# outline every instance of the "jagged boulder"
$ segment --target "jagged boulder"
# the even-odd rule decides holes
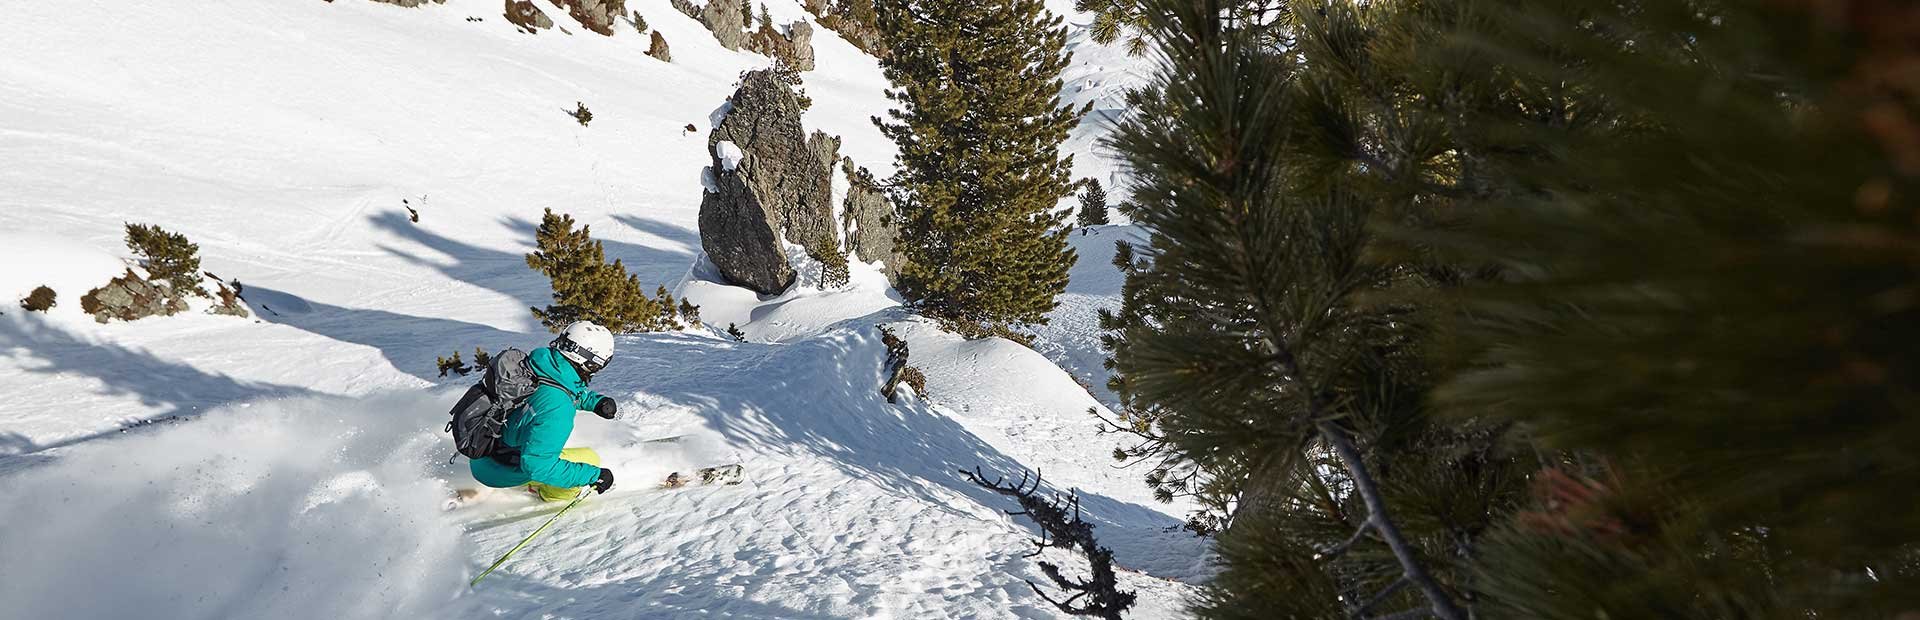
[[[174,294],[167,288],[143,278],[129,269],[123,276],[112,279],[107,285],[91,290],[80,299],[82,311],[93,316],[98,323],[106,323],[113,319],[130,321],[153,316],[169,316],[187,310],[188,306],[182,296]]]
[[[832,216],[832,166],[838,157],[839,140],[817,131],[809,138],[800,124],[801,107],[786,78],[771,70],[748,72],[730,100],[731,109],[708,137],[712,162],[709,186],[701,204],[700,231],[703,248],[727,280],[765,294],[779,293],[792,283],[794,275],[780,240],[800,245],[817,258],[837,253],[837,235]]]
[[[612,36],[617,17],[625,14],[624,0],[550,0],[555,7],[566,10],[570,16],[587,29],[606,36]]]
[[[650,33],[650,44],[646,54],[663,62],[671,62],[671,55],[669,46],[665,39],[658,30]]]
[[[748,36],[745,30],[747,23],[745,0],[710,0],[704,5],[696,5],[688,0],[671,0],[671,5],[677,10],[703,23],[721,45],[728,50],[739,50],[746,44]]]
[[[864,168],[856,168],[851,158],[842,158],[841,165],[850,183],[844,203],[842,226],[846,231],[847,247],[863,261],[882,261],[884,272],[891,281],[897,276],[906,259],[897,246],[898,225],[892,203],[878,185],[871,172]]]
[[[746,44],[748,50],[773,58],[798,71],[809,71],[814,68],[815,54],[811,44],[814,29],[809,22],[799,21],[788,25],[785,33],[765,23],[748,37]]]
[[[529,0],[505,0],[505,19],[527,33],[536,34],[538,30],[552,28],[554,24],[550,18]]]

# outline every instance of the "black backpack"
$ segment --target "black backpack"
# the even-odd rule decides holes
[[[534,372],[529,364],[528,355],[519,349],[508,348],[493,356],[481,380],[470,388],[451,410],[451,420],[444,429],[451,433],[459,454],[474,459],[493,457],[513,460],[518,456],[514,450],[499,441],[508,419],[534,392],[540,384],[552,385],[566,391],[563,386]]]

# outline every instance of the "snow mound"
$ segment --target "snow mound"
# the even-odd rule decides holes
[[[352,400],[324,397],[261,401],[218,409],[193,421],[57,450],[41,465],[0,478],[0,521],[12,525],[0,529],[0,600],[7,600],[7,616],[24,618],[357,618],[438,616],[451,593],[461,588],[465,571],[456,530],[435,526],[442,486],[426,474],[448,451],[429,412],[445,409],[446,397],[411,394]]]
[[[719,141],[714,148],[714,155],[721,163],[724,171],[736,171],[745,156],[741,149],[734,143],[730,141]]]
[[[92,289],[103,286],[111,279],[122,274],[128,266],[124,261],[92,244],[42,234],[0,233],[0,264],[9,266],[0,270],[0,312],[11,312],[18,308],[18,302],[39,286],[47,286],[56,292],[56,305],[48,312],[54,316],[76,318],[85,316],[80,309],[80,298]]]

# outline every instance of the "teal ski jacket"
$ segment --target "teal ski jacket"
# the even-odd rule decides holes
[[[476,480],[491,487],[504,488],[535,482],[555,487],[570,488],[588,485],[597,480],[600,468],[593,465],[562,460],[558,457],[571,435],[577,410],[593,410],[604,396],[589,389],[571,364],[552,347],[544,347],[528,353],[529,364],[536,374],[557,383],[559,387],[542,382],[519,410],[511,414],[499,440],[520,453],[518,466],[511,466],[493,458],[470,460],[470,471]]]

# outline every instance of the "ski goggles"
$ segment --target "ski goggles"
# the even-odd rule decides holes
[[[581,346],[567,338],[563,336],[554,341],[552,346],[564,353],[572,353],[577,355],[584,361],[582,365],[584,370],[589,374],[595,374],[606,366],[610,359],[598,355],[586,348]]]

